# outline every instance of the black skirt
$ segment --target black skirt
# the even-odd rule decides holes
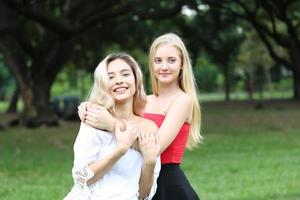
[[[153,198],[153,200],[198,200],[201,198],[199,198],[189,182],[183,172],[180,168],[179,164],[162,164],[160,174],[157,181],[157,189],[156,193]]]

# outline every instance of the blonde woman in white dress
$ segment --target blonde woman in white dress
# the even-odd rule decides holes
[[[74,181],[74,185],[71,191],[63,200],[128,200],[151,199],[156,190],[156,182],[160,169],[160,160],[158,156],[160,147],[156,134],[157,128],[156,124],[151,121],[141,117],[142,112],[146,103],[146,97],[142,83],[142,75],[139,67],[136,61],[130,55],[124,53],[110,54],[98,65],[94,73],[94,84],[88,100],[108,110],[114,118],[120,119],[116,123],[114,133],[99,130],[82,123],[74,145],[74,165],[72,171]]]

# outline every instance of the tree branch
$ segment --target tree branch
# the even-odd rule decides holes
[[[107,1],[101,1],[101,3],[97,3],[96,5],[90,6],[89,5],[89,9],[85,9],[87,10],[83,13],[77,18],[80,23],[81,23],[88,20],[90,18],[94,16],[101,15],[102,15],[103,12],[108,12],[109,10],[113,10],[118,7],[122,7],[121,3],[117,3],[121,0],[111,0]],[[128,4],[127,2],[125,5]],[[78,14],[77,15],[78,17]]]
[[[76,27],[72,26],[70,22],[62,18],[56,18],[49,15],[39,10],[31,8],[32,7],[22,5],[15,2],[11,0],[2,0],[8,7],[25,16],[32,20],[37,22],[43,26],[55,32],[60,35],[67,36],[71,35],[69,34],[73,32],[74,32],[74,28],[76,31]]]
[[[263,41],[267,48],[270,55],[273,59],[287,67],[292,70],[294,69],[292,69],[293,67],[291,63],[290,63],[285,59],[281,57],[275,52],[273,46],[272,48],[272,44],[269,41],[265,35],[261,30],[259,27],[254,24],[253,25],[261,39]]]
[[[182,7],[183,6],[185,2],[182,0],[177,0],[174,6],[170,8],[160,9],[151,9],[151,8],[147,11],[133,11],[133,13],[131,14],[138,16],[140,20],[141,19],[161,19],[171,17],[175,15],[179,12],[181,11]]]
[[[274,32],[270,31],[268,27],[257,20],[257,12],[251,12],[244,3],[240,2],[239,5],[241,5],[245,12],[245,19],[258,29],[260,29],[261,33],[265,34],[272,38],[281,46],[285,47],[289,46],[289,43],[287,38],[282,35],[281,35],[276,31]],[[258,7],[257,8],[258,10]]]
[[[25,59],[21,52],[22,52],[18,46],[18,45],[10,36],[6,36],[0,39],[0,48],[4,56],[7,65],[10,69],[14,76],[17,81],[19,87],[23,89],[25,89],[31,82],[30,74],[28,72]]]
[[[219,1],[211,0],[204,0],[203,2],[207,3],[208,5],[213,6],[219,10],[220,14],[224,14],[226,16],[231,16],[246,20],[247,18],[243,15],[242,15],[237,12],[233,10],[232,9],[230,6],[226,6],[226,3],[223,3]]]
[[[77,31],[79,32],[79,33],[91,28],[92,27],[97,24],[102,23],[109,19],[124,15],[124,14],[128,13],[130,9],[130,5],[127,3],[124,5],[118,6],[118,7],[111,10],[103,11],[105,12],[100,12],[96,10],[95,11],[96,14],[90,17],[85,21],[84,21],[78,29]]]

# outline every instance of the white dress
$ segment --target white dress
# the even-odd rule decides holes
[[[95,174],[89,169],[88,165],[105,157],[113,151],[116,146],[116,140],[113,134],[87,126],[82,122],[74,146],[74,165],[72,170],[72,174],[74,181],[74,185],[71,191],[63,200],[137,200],[138,198],[139,181],[143,162],[143,158],[140,152],[132,148],[129,149],[126,154],[119,159],[111,169],[107,171],[103,177],[96,182],[90,185],[85,184]],[[156,182],[160,169],[160,158],[158,158],[155,169],[154,182],[150,193],[146,199],[152,199],[153,195],[155,194],[157,185]]]

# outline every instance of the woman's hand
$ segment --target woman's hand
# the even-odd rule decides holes
[[[88,107],[90,107],[92,103],[87,101],[86,102],[82,102],[78,107],[78,113],[79,117],[82,122],[85,122],[85,119],[87,112],[86,112]]]
[[[88,125],[101,130],[106,130],[110,132],[114,132],[115,120],[112,116],[108,111],[108,110],[101,106],[90,102],[82,102],[78,108],[78,110],[79,116],[81,120],[82,121]]]
[[[158,155],[159,155],[160,147],[158,136],[157,134],[150,133],[140,132],[138,137],[139,147],[144,159],[144,162],[147,163],[156,163]]]
[[[127,121],[124,121],[124,123],[125,127],[122,128],[120,123],[116,123],[116,128],[115,133],[118,146],[124,153],[131,147],[137,138],[138,137],[138,133],[137,129],[133,128]]]
[[[139,183],[139,199],[144,199],[150,193],[152,185],[153,185],[153,181],[156,181],[154,173],[156,164],[160,150],[160,146],[158,138],[158,136],[152,132],[140,132],[138,138],[140,150],[143,156],[144,160],[143,164],[140,178]]]

